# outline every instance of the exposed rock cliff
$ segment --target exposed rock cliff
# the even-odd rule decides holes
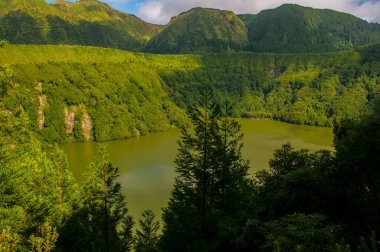
[[[75,105],[73,106],[71,106],[70,111],[65,105],[64,110],[65,118],[65,122],[66,134],[72,134],[74,128],[75,122],[75,117],[77,109],[77,106]]]

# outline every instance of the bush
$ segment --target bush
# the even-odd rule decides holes
[[[0,48],[3,48],[7,46],[8,44],[9,46],[9,42],[5,40],[0,40]]]

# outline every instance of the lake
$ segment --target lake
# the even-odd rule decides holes
[[[174,170],[174,161],[177,151],[177,142],[181,132],[177,129],[172,129],[162,133],[156,133],[146,136],[126,140],[114,141],[107,143],[111,160],[120,170],[120,181],[126,194],[130,213],[135,219],[139,217],[142,211],[146,209],[152,209],[157,215],[161,216],[160,209],[166,205],[176,174]],[[326,128],[307,126],[295,125],[269,120],[242,120],[238,120],[242,127],[244,138],[243,156],[250,161],[251,166],[250,173],[252,174],[257,171],[268,167],[268,162],[275,149],[288,142],[297,148],[307,148],[312,150],[327,149],[332,149],[333,136],[331,128]],[[99,143],[76,143],[62,145],[68,157],[69,165],[76,179],[80,184],[82,174],[89,164],[96,153]]]

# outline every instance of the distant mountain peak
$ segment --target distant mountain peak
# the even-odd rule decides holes
[[[239,51],[243,49],[247,42],[247,30],[243,22],[233,12],[215,9],[197,7],[172,18],[170,22],[159,34],[152,38],[145,47],[145,51],[159,53],[199,53],[222,52]]]

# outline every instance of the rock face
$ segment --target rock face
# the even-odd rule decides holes
[[[42,95],[42,83],[38,83],[37,87],[36,85],[36,90],[38,91],[40,95],[38,97],[39,106],[38,110],[37,123],[38,129],[41,130],[44,128],[45,121],[44,110],[46,107],[48,103],[47,104],[47,99],[46,95]]]
[[[41,130],[44,128],[45,118],[44,114],[44,110],[47,105],[47,97],[44,95],[38,97],[39,105],[37,121],[38,125],[38,129]]]
[[[73,131],[75,123],[75,117],[77,109],[77,107],[75,104],[73,107],[72,105],[70,110],[66,107],[64,107],[65,121],[66,134],[68,134],[68,135],[73,133]]]
[[[88,113],[86,112],[84,112],[82,118],[81,127],[82,125],[82,133],[86,141],[90,141],[91,139],[91,132],[92,126],[91,119]]]

